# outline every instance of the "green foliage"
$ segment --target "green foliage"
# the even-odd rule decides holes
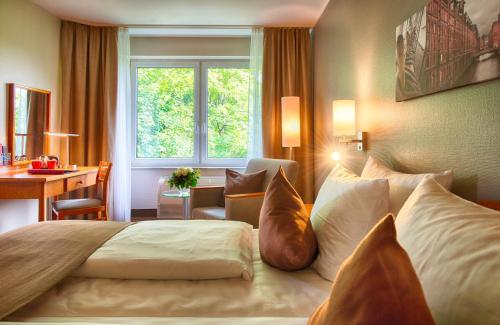
[[[208,156],[211,158],[245,158],[247,155],[248,133],[248,103],[249,73],[248,69],[226,68],[210,68],[208,71]]]
[[[190,68],[139,68],[137,80],[138,89],[137,94],[137,157],[142,158],[189,158],[194,156],[194,69]]]
[[[196,186],[201,173],[199,169],[195,170],[191,168],[187,167],[182,167],[175,170],[172,174],[168,181],[170,188],[185,189]]]
[[[156,68],[138,68],[137,75],[137,158],[192,158],[194,154],[194,117],[195,101],[194,94],[195,72],[193,68]],[[208,123],[208,157],[213,158],[244,158],[247,154],[248,132],[248,101],[249,73],[248,69],[228,68],[209,68],[207,85]]]

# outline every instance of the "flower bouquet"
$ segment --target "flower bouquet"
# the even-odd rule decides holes
[[[180,167],[175,170],[171,176],[168,181],[170,188],[176,188],[180,191],[180,196],[186,195],[190,187],[196,186],[199,178],[201,174],[199,169],[195,170],[189,167]]]

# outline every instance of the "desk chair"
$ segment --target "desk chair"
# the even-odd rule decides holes
[[[53,203],[52,208],[52,220],[63,220],[67,216],[71,215],[92,214],[97,214],[97,220],[107,221],[107,198],[109,177],[113,163],[101,161],[99,167],[96,178],[97,194],[97,198],[74,199],[66,200],[59,200]]]

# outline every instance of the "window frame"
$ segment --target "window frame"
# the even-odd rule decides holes
[[[245,167],[248,158],[208,158],[208,69],[213,67],[242,68],[249,68],[249,59],[184,59],[181,58],[177,59],[130,59],[131,98],[131,111],[132,118],[131,147],[131,167],[148,167],[153,168],[187,166],[192,167]],[[194,144],[193,158],[137,158],[137,96],[137,69],[142,67],[161,68],[178,68],[189,67],[194,68],[194,139]]]

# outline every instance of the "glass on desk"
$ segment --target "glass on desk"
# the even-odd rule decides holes
[[[161,193],[161,196],[166,198],[173,199],[178,198],[176,199],[182,200],[183,212],[183,219],[186,220],[190,219],[189,214],[189,204],[190,192],[188,191],[180,191],[182,192],[176,191],[166,191]]]

